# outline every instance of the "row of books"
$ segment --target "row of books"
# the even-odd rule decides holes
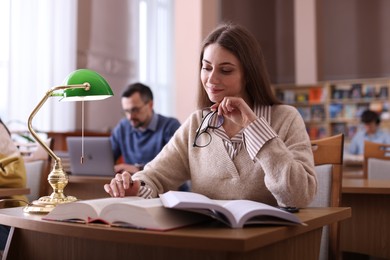
[[[325,108],[323,105],[312,105],[314,106],[297,107],[298,112],[300,113],[305,122],[321,122],[325,120],[326,119]]]
[[[354,84],[340,84],[331,86],[331,95],[332,99],[345,99],[347,98],[352,99],[371,98],[369,99],[376,98],[381,98],[385,99],[389,97],[389,86],[385,85],[377,84],[365,84],[358,83]]]
[[[342,133],[343,133],[346,139],[352,139],[353,137],[356,133],[358,129],[358,126],[356,125],[352,125],[345,123],[335,123],[331,125],[331,135],[336,135]]]
[[[278,91],[276,94],[278,98],[282,101],[287,104],[304,103],[320,103],[325,101],[326,97],[326,92],[325,92],[323,87],[316,87],[306,90],[297,91],[295,90],[290,90]]]
[[[370,110],[374,111],[381,115],[384,115],[388,113],[390,108],[390,103],[388,102],[373,102],[369,103],[346,104],[338,103],[334,103],[329,105],[329,117],[332,119],[342,118],[343,119],[359,119],[364,111],[369,109]]]
[[[360,118],[361,114],[366,110],[369,109],[369,104],[346,104],[337,103],[333,104],[329,104],[329,115],[331,119],[342,118],[347,119],[351,119]]]
[[[329,131],[323,126],[308,126],[307,129],[310,139],[315,140],[315,139],[319,139],[333,135],[337,135],[338,134],[343,133],[346,139],[352,139],[353,137],[356,133],[358,129],[358,125],[354,125],[345,123],[335,123],[331,125],[330,133],[327,132]]]
[[[353,84],[335,84],[330,86],[330,91],[331,99],[389,99],[389,90],[390,86],[385,84],[369,84],[355,83]],[[297,89],[280,89],[276,91],[276,94],[279,99],[285,103],[289,104],[302,103],[308,103],[312,104],[324,102],[327,97],[327,92],[325,88],[321,86],[314,87]]]
[[[329,134],[326,128],[322,126],[308,126],[306,129],[308,133],[311,140],[314,140],[323,138],[329,136]]]
[[[369,109],[375,111],[381,115],[382,119],[389,119],[390,115],[388,115],[390,110],[390,102],[372,102],[370,103],[361,103],[353,104],[333,103],[328,106],[330,119],[359,119],[364,111]],[[297,109],[301,115],[305,122],[321,122],[327,119],[326,113],[326,109],[324,105],[314,105],[310,106],[298,106]]]

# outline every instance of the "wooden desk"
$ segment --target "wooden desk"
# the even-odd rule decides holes
[[[390,179],[388,180],[379,180],[359,179],[343,179],[342,190],[343,195],[346,194],[368,194],[389,195],[390,193]]]
[[[353,166],[346,167],[348,166],[343,166],[343,179],[360,179],[364,178],[363,173],[363,168],[362,166],[358,167],[355,166],[351,167]]]
[[[30,193],[30,189],[28,188],[0,188],[0,197],[7,197],[15,195],[26,195]]]
[[[342,190],[342,206],[347,206],[352,208],[352,218],[343,222],[340,226],[340,250],[345,251],[358,253],[390,259],[390,181],[359,179],[343,179]]]
[[[214,224],[205,224],[164,232],[159,232],[129,229],[113,228],[102,226],[43,221],[40,216],[23,214],[21,208],[0,209],[0,224],[12,226],[12,237],[8,241],[6,251],[9,259],[31,259],[32,255],[36,259],[119,259],[138,259],[301,259],[318,259],[322,227],[329,224],[349,218],[351,214],[351,208],[320,208],[304,209],[297,214],[308,226],[274,226],[252,227],[241,229],[232,229]]]

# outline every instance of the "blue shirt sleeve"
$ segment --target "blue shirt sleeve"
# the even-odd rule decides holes
[[[124,125],[124,124],[128,123],[126,119],[122,119],[113,130],[111,133],[110,139],[113,153],[114,159],[115,161],[119,159],[119,158],[122,154],[121,147],[120,142],[121,144],[121,140],[124,140],[123,132],[126,131]],[[126,122],[123,121],[126,120]]]
[[[164,138],[165,144],[167,144],[181,124],[180,123],[177,119],[173,118],[171,118],[167,123],[167,125],[164,132]]]

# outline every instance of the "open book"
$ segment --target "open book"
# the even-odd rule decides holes
[[[264,224],[289,225],[304,224],[297,216],[293,214],[272,206],[258,202],[247,200],[213,200],[201,194],[190,192],[170,191],[159,195],[164,206],[168,208],[178,209],[182,210],[195,212],[207,215],[220,221],[233,228],[241,228],[245,225]]]
[[[197,223],[205,219],[186,212],[179,213],[175,210],[164,208],[159,198],[151,199],[146,199],[138,197],[126,197],[124,198],[107,198],[88,200],[84,200],[57,205],[53,210],[43,217],[44,220],[63,221],[81,223],[104,223],[112,226],[134,228],[165,231]]]

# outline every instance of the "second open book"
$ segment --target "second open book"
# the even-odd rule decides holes
[[[248,200],[212,200],[203,195],[191,192],[170,191],[160,195],[160,198],[150,199],[145,199],[137,197],[113,198],[107,198],[79,201],[59,205],[55,208],[47,215],[43,219],[47,220],[77,222],[78,223],[87,223],[102,222],[114,226],[138,228],[156,230],[169,230],[201,222],[210,217],[216,219],[233,228],[241,228],[245,225],[260,224],[276,224],[287,225],[302,224],[299,218],[293,214],[265,204]]]
[[[174,191],[170,191],[160,195],[161,201],[165,207],[170,208],[194,212],[209,216],[220,221],[233,228],[241,228],[246,225],[264,224],[283,225],[288,225],[303,224],[297,216],[293,214],[272,206],[262,203],[249,200],[213,200],[201,194],[189,192]]]

